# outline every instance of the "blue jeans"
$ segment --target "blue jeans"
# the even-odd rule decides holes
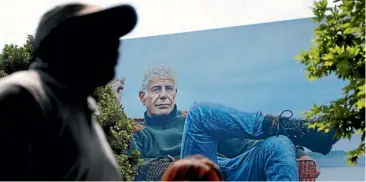
[[[246,113],[233,108],[227,107],[219,104],[207,103],[200,103],[194,105],[189,111],[186,119],[183,136],[181,151],[181,158],[196,154],[200,154],[205,156],[217,163],[226,180],[231,181],[298,181],[298,175],[296,157],[296,151],[295,147],[287,137],[282,135],[270,137],[259,142],[256,146],[251,148],[234,158],[225,158],[217,156],[217,142],[225,139],[242,137],[244,139],[252,138],[257,138],[262,134],[261,130],[264,117],[261,113]]]

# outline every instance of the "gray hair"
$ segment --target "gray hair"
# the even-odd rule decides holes
[[[147,91],[149,86],[149,82],[154,79],[164,79],[166,78],[173,79],[175,85],[176,83],[176,75],[174,71],[169,67],[165,65],[156,65],[152,67],[151,67],[145,71],[144,77],[142,81],[142,86],[141,91]]]

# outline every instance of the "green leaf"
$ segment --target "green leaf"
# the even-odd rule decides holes
[[[362,135],[365,130],[366,129],[358,129],[357,132],[358,134]]]
[[[336,46],[335,49],[336,53],[340,55],[344,52],[344,46],[340,47],[341,46]]]
[[[329,61],[327,60],[333,60],[334,58],[332,54],[325,54],[327,55],[323,56],[323,60]]]
[[[353,27],[349,27],[345,29],[344,34],[352,34],[357,32],[358,30],[358,28]]]
[[[297,55],[296,55],[294,59],[297,61],[300,61],[304,59],[303,55],[301,54]]]
[[[355,56],[359,54],[360,50],[358,47],[353,47],[347,46],[347,48],[346,49],[351,56]]]
[[[364,106],[365,108],[365,98],[363,98],[359,100],[356,102],[356,109],[359,110],[361,110]]]
[[[318,79],[318,77],[310,75],[309,74],[308,80],[311,82]]]
[[[324,66],[332,66],[333,64],[333,62],[329,61],[325,61],[324,64]]]
[[[365,96],[365,89],[363,89],[361,90],[358,92],[357,91],[357,96],[360,97],[364,96],[363,97]]]
[[[342,73],[340,74],[344,75],[348,72],[349,66],[348,61],[346,60],[342,60],[337,66],[339,73]]]
[[[358,89],[361,90],[365,91],[366,85],[364,84],[360,86],[359,85]]]
[[[343,88],[343,95],[326,105],[314,106],[311,110],[303,113],[307,119],[320,115],[325,118],[322,124],[312,123],[307,127],[322,129],[320,130],[328,131],[329,126],[336,126],[336,134],[338,138],[346,138],[350,139],[356,130],[361,134],[361,141],[359,147],[351,152],[352,153],[347,160],[351,165],[357,162],[357,157],[364,153],[365,149],[365,136],[364,125],[360,129],[360,123],[364,122],[365,94],[365,79],[364,74],[366,46],[365,45],[365,1],[357,0],[333,0],[333,7],[327,7],[327,0],[316,0],[312,9],[314,14],[312,21],[317,23],[313,33],[313,39],[308,51],[303,51],[295,58],[305,66],[305,76],[311,81],[325,76],[334,75],[340,79],[349,83]],[[346,121],[342,118],[347,118]]]

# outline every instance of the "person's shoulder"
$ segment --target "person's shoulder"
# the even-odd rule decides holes
[[[6,121],[11,120],[16,123],[27,121],[35,121],[42,118],[44,115],[43,109],[42,109],[41,105],[30,91],[21,85],[17,84],[4,84],[0,79],[0,121],[2,120]]]
[[[23,75],[15,74],[0,79],[0,122],[2,122],[2,127],[3,127],[10,131],[16,128],[17,129],[25,132],[19,132],[29,137],[27,131],[37,132],[42,130],[39,129],[44,127],[43,123],[47,113],[44,106],[37,98],[41,98],[35,95],[36,91],[32,93],[31,89],[29,89],[33,87],[27,87],[27,83],[23,84],[19,79],[24,78]]]
[[[24,88],[20,86],[15,84],[13,85],[6,85],[5,87],[1,87],[4,86],[0,84],[0,102],[6,102],[14,100],[17,100],[22,101],[20,100],[25,99],[27,100],[33,97],[32,96],[25,88]]]
[[[8,76],[4,77],[0,79],[0,100],[9,99],[15,99],[20,98],[24,99],[24,97],[32,97],[32,96],[29,91],[25,88],[21,82],[22,82],[22,75],[17,73],[15,73]]]
[[[40,76],[36,71],[32,70],[27,70],[25,71],[21,71],[15,72],[9,75],[2,78],[1,77],[0,84],[4,85],[7,84],[16,84],[14,83],[25,85],[32,85],[36,84],[40,82]]]
[[[0,93],[1,95],[8,94],[14,95],[14,94],[28,96],[29,97],[33,97],[38,101],[45,95],[42,83],[40,77],[35,71],[29,71],[22,71],[16,72],[0,79]]]
[[[7,76],[0,79],[0,101],[1,105],[9,105],[6,107],[16,107],[18,111],[23,108],[34,109],[38,109],[41,105],[44,93],[40,80],[38,76],[35,72],[31,71],[20,71]]]

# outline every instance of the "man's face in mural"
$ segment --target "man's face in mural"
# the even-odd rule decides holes
[[[175,103],[175,99],[177,91],[173,79],[168,78],[166,79],[154,79],[150,80],[149,85],[147,91],[140,91],[139,96],[142,103],[146,106],[148,115],[150,116],[154,116],[167,115],[173,110]]]

